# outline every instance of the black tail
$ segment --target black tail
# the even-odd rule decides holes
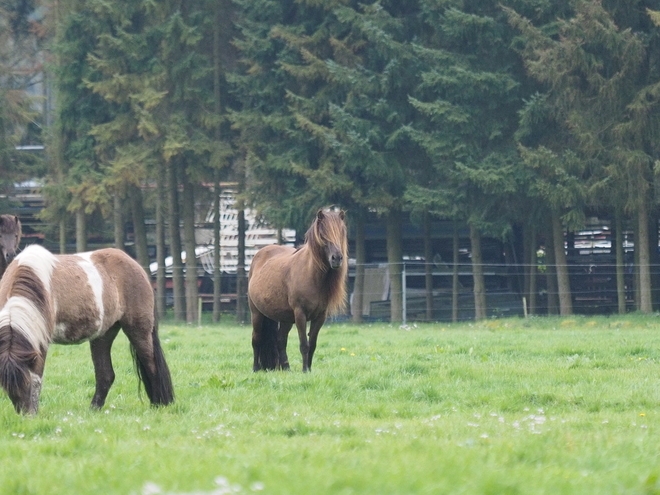
[[[269,370],[275,370],[279,364],[278,339],[278,322],[264,316],[258,340],[257,349],[255,349],[256,355],[260,369]]]
[[[152,333],[153,353],[155,370],[154,374],[150,373],[133,346],[131,344],[131,351],[135,363],[138,376],[144,385],[147,394],[152,405],[167,405],[174,401],[174,392],[170,372],[159,340],[157,320],[155,321]]]

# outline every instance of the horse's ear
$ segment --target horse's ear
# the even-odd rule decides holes
[[[318,220],[322,220],[324,218],[324,214],[323,209],[319,209],[317,213],[317,218]]]
[[[345,211],[340,209],[339,214],[341,220],[345,220]]]
[[[16,215],[14,215],[14,219],[17,224],[20,222],[19,219],[20,218]]]

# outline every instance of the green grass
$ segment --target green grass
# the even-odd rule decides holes
[[[421,325],[406,330],[384,324],[333,324],[322,328],[312,374],[301,374],[295,331],[288,342],[293,372],[251,373],[250,329],[233,325],[194,327],[163,325],[160,333],[175,385],[178,401],[171,407],[154,409],[140,399],[125,337],[118,338],[113,354],[117,378],[102,412],[89,411],[94,382],[88,346],[50,347],[38,417],[18,417],[5,394],[0,395],[0,492],[11,494],[200,494],[249,493],[280,494],[399,494],[660,493],[660,318],[629,315],[624,318],[519,319],[491,320],[482,323]]]

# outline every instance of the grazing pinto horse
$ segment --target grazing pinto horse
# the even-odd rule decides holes
[[[8,265],[16,255],[21,237],[21,223],[17,216],[5,214],[6,215],[0,215],[0,277],[1,279]]]
[[[253,330],[252,343],[254,354],[253,371],[264,369],[290,369],[286,351],[288,334],[294,323],[298,331],[303,372],[310,371],[319,332],[328,315],[338,312],[346,303],[347,257],[347,233],[344,213],[320,209],[305,236],[305,242],[299,249],[278,245],[266,246],[257,252],[251,263],[248,286],[248,301],[251,309]],[[306,330],[308,320],[310,325],[308,342]]]
[[[92,408],[102,408],[115,377],[111,360],[111,346],[121,327],[129,340],[138,375],[153,405],[166,405],[175,400],[170,375],[160,344],[154,310],[154,295],[149,279],[141,266],[124,252],[116,249],[103,249],[93,252],[70,255],[54,255],[39,245],[31,245],[21,252],[9,266],[0,284],[0,383],[10,398],[17,412],[33,414],[37,412],[46,355],[50,343],[75,344],[89,339],[96,378],[96,390],[91,403]]]

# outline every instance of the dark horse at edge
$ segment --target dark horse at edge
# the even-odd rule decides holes
[[[17,216],[8,214],[0,215],[0,277],[1,279],[9,264],[17,254],[22,233],[21,222]]]
[[[303,372],[310,371],[319,332],[327,317],[340,311],[346,305],[346,283],[348,268],[347,228],[344,222],[345,212],[328,209],[320,209],[305,236],[305,243],[299,248],[277,245],[266,246],[257,252],[251,263],[248,286],[248,302],[251,310],[253,330],[252,341],[254,356],[253,371],[290,368],[286,350],[289,331],[296,324],[299,338]],[[306,333],[307,322],[310,322],[309,341]]]

